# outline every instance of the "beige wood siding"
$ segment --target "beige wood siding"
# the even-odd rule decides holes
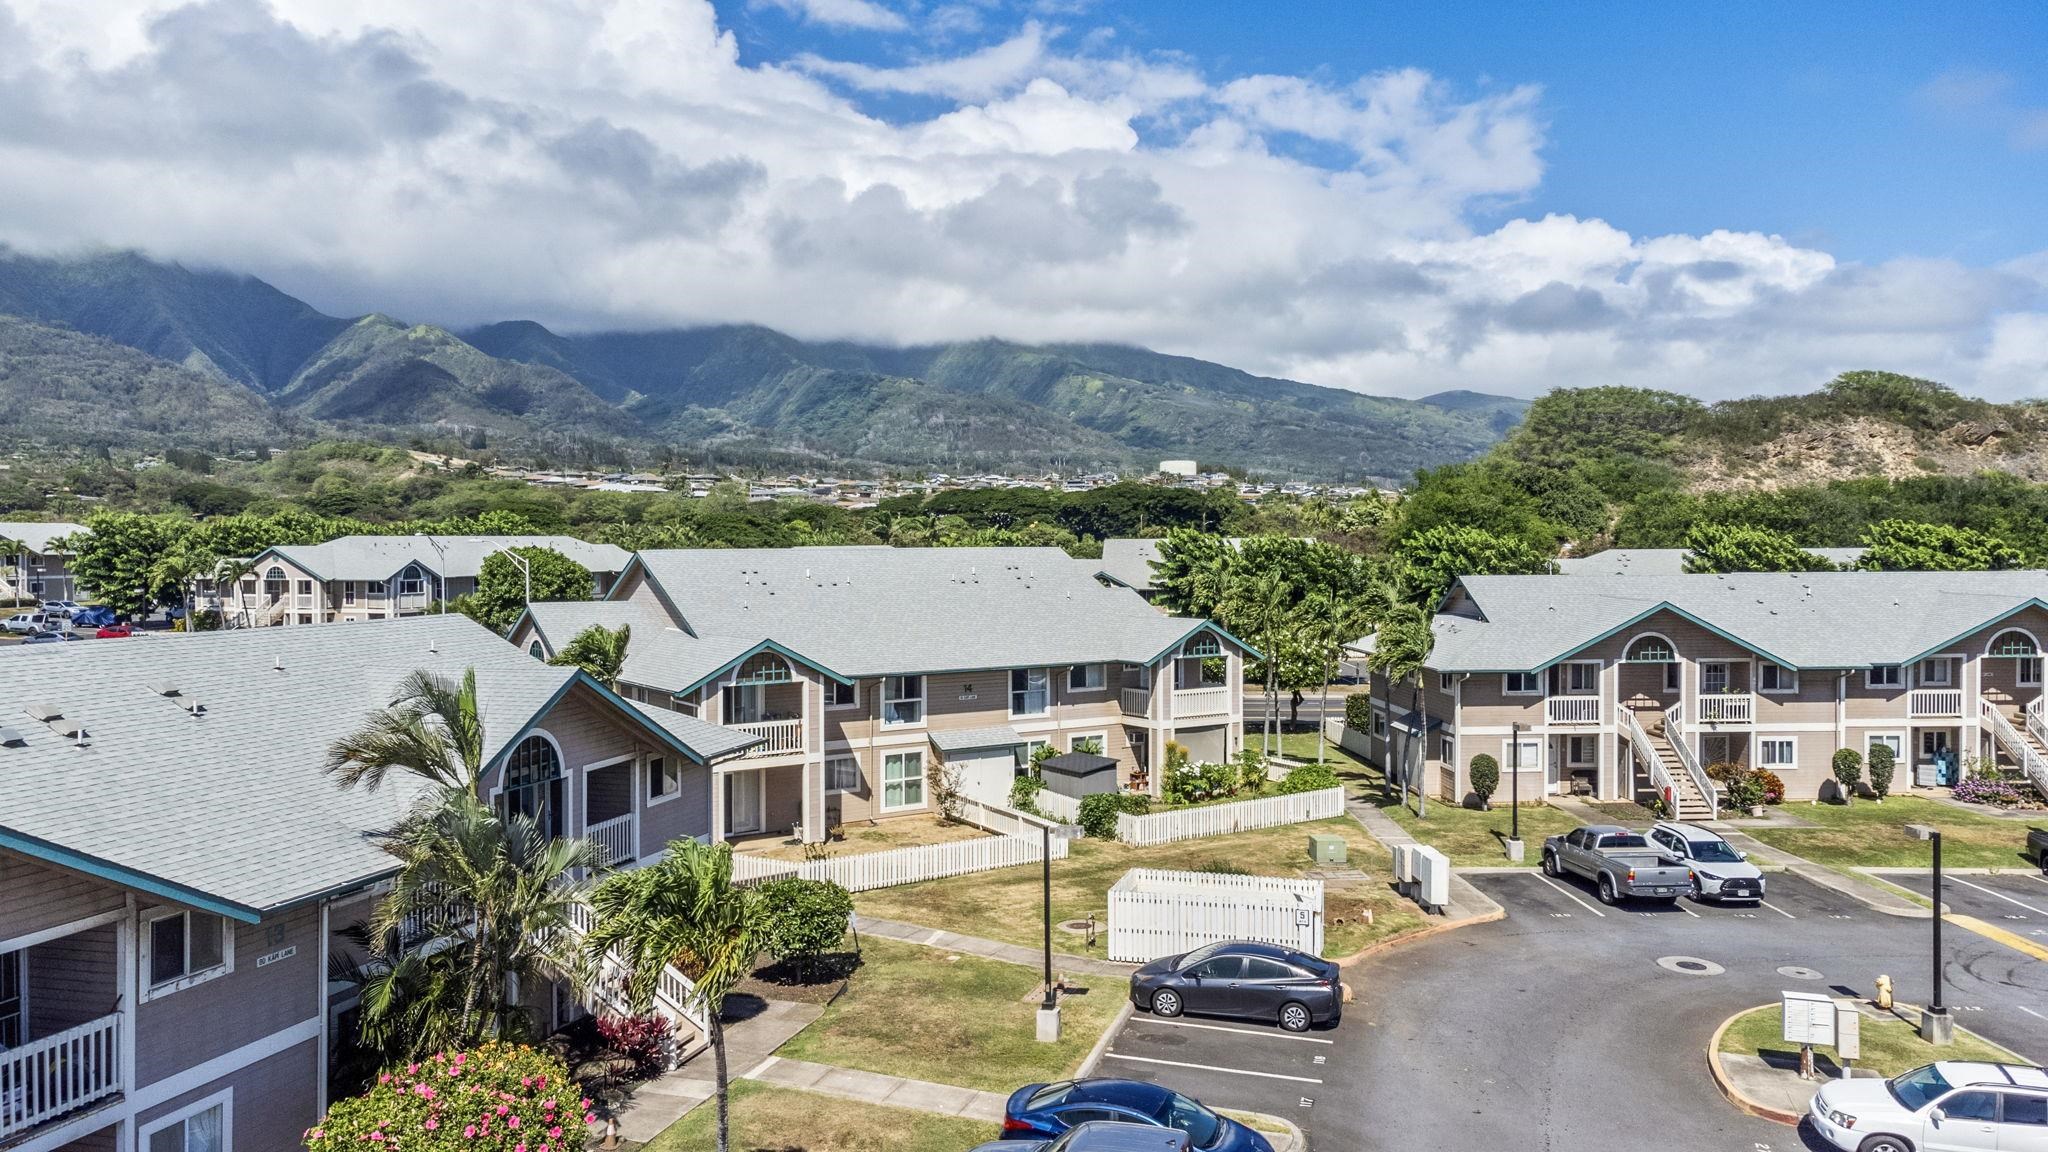
[[[321,971],[318,907],[306,907],[266,919],[255,925],[234,923],[233,972],[137,1005],[137,1081],[144,1086],[318,1015],[324,975]],[[293,948],[293,954],[259,966],[259,959]]]
[[[0,941],[27,936],[124,907],[124,891],[105,882],[8,851],[0,850]]]

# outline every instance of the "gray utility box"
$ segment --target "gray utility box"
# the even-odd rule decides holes
[[[1332,834],[1313,834],[1308,837],[1308,854],[1311,861],[1321,864],[1342,864],[1348,862],[1348,847],[1346,841],[1340,836]]]

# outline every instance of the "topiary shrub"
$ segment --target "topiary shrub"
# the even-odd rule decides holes
[[[1497,760],[1489,754],[1482,753],[1473,757],[1470,764],[1470,779],[1473,792],[1478,797],[1482,810],[1490,810],[1490,799],[1499,786],[1500,770]]]
[[[614,1053],[633,1062],[635,1074],[644,1078],[659,1074],[667,1068],[672,1028],[667,1019],[654,1013],[635,1016],[604,1015],[597,1021],[597,1031],[607,1047]]]
[[[1895,754],[1889,746],[1880,744],[1870,748],[1868,758],[1869,786],[1880,804],[1888,794],[1895,775]]]
[[[1851,803],[1861,781],[1862,769],[1862,756],[1852,748],[1841,748],[1834,753],[1831,765],[1833,775],[1839,786],[1841,797],[1844,803]]]
[[[1142,794],[1128,793],[1099,793],[1084,797],[1080,804],[1079,824],[1088,836],[1108,840],[1116,838],[1118,814],[1127,812],[1134,815],[1143,815],[1149,812],[1150,798]]]
[[[1357,692],[1346,697],[1344,712],[1345,727],[1362,734],[1369,735],[1372,729],[1371,718],[1371,701],[1369,693]]]
[[[304,1138],[309,1152],[359,1152],[364,1148],[400,1147],[410,1152],[540,1152],[583,1152],[594,1113],[560,1060],[524,1045],[488,1042],[469,1052],[439,1053],[430,1059],[385,1070],[367,1093],[335,1102]]]
[[[788,876],[757,885],[756,926],[764,950],[807,976],[820,954],[839,945],[848,928],[854,905],[847,890],[834,882]]]
[[[1276,791],[1282,794],[1293,794],[1339,787],[1341,783],[1334,769],[1326,764],[1305,763],[1294,768],[1278,783]]]

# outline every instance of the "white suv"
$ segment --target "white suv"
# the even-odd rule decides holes
[[[1833,1147],[1850,1152],[1908,1152],[1945,1149],[1996,1149],[2017,1152],[2048,1152],[2048,1070],[2024,1065],[1945,1061],[1915,1069],[1888,1080],[1865,1078],[1831,1081],[1817,1092],[1809,1109],[1813,1126]]]
[[[1676,822],[1660,822],[1653,826],[1647,836],[1652,845],[1684,863],[1692,871],[1694,899],[1763,901],[1766,881],[1759,869],[1747,862],[1746,856],[1717,833],[1695,824]]]

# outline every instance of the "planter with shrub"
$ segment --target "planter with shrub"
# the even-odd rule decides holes
[[[467,1052],[439,1053],[428,1059],[386,1069],[367,1093],[335,1102],[321,1120],[304,1135],[309,1152],[357,1152],[361,1149],[398,1147],[414,1152],[541,1152],[579,1152],[586,1147],[587,1125],[595,1120],[591,1105],[560,1060],[524,1045],[489,1042]]]

